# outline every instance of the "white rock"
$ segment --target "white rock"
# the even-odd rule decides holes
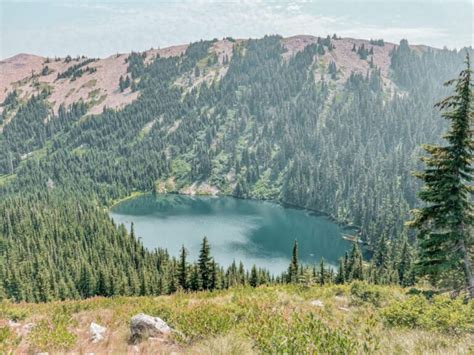
[[[314,300],[310,302],[311,305],[317,307],[322,307],[320,308],[324,307],[324,303],[322,301],[318,300]]]
[[[154,317],[144,314],[139,314],[132,317],[130,327],[133,340],[140,339],[146,339],[150,337],[154,337],[158,335],[166,335],[171,332],[171,328],[162,319],[158,317]]]
[[[90,338],[93,343],[96,343],[104,339],[104,333],[105,333],[107,329],[104,327],[93,322],[90,325],[90,329],[89,329],[91,336]]]

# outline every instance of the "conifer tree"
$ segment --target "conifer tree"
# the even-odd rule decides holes
[[[346,276],[347,274],[350,280],[364,280],[363,265],[363,260],[361,252],[358,243],[354,242],[349,256],[347,269],[346,270]]]
[[[209,265],[210,280],[209,281],[209,290],[213,290],[217,288],[218,282],[218,277],[217,272],[218,274],[217,265],[214,259],[212,258]]]
[[[398,273],[399,283],[403,286],[409,286],[414,284],[413,257],[411,249],[409,244],[406,238],[403,242],[402,247],[400,258],[398,265]]]
[[[321,286],[325,284],[326,282],[326,272],[325,267],[324,258],[321,258],[320,266],[319,277],[319,283]]]
[[[192,291],[197,291],[201,290],[201,282],[199,273],[199,269],[196,264],[191,267],[190,280],[189,286]]]
[[[181,249],[180,257],[178,267],[178,283],[180,287],[184,290],[187,290],[188,286],[187,282],[187,278],[188,268],[186,259],[187,253],[187,251],[183,245]]]
[[[336,280],[335,280],[337,284],[343,284],[345,281],[345,274],[344,259],[342,258],[339,259],[339,264],[336,277]]]
[[[249,282],[249,283],[252,287],[256,287],[258,284],[258,275],[256,265],[254,264],[251,269],[250,277]]]
[[[460,73],[458,78],[447,82],[446,86],[455,85],[454,94],[437,103],[436,107],[442,111],[442,116],[450,122],[450,128],[444,137],[447,142],[445,146],[433,145],[423,145],[429,156],[422,158],[426,166],[425,171],[414,174],[425,183],[418,197],[426,204],[413,212],[415,218],[407,224],[417,229],[420,250],[417,265],[420,273],[427,275],[434,281],[443,281],[445,274],[453,271],[464,275],[465,284],[469,291],[470,298],[474,298],[474,277],[472,269],[471,253],[473,242],[474,209],[471,198],[473,190],[472,181],[472,164],[474,145],[472,137],[472,123],[473,117],[471,83],[471,71],[468,54],[466,60],[466,68]]]
[[[287,282],[290,283],[296,283],[298,280],[298,268],[299,270],[298,261],[298,247],[297,240],[295,239],[292,252],[292,258],[289,266],[288,273],[288,278]]]
[[[207,290],[211,288],[211,264],[212,260],[210,254],[210,247],[208,242],[207,237],[204,237],[202,243],[198,263],[199,273],[202,289]]]
[[[121,92],[123,92],[125,88],[125,85],[123,76],[120,76],[119,81],[119,88]]]

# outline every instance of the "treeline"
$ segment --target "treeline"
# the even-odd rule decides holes
[[[410,208],[417,205],[416,192],[420,186],[409,174],[419,167],[420,143],[439,141],[445,127],[432,103],[448,93],[441,82],[452,77],[462,68],[463,55],[456,51],[440,50],[414,51],[403,40],[391,55],[391,75],[398,89],[391,89],[384,85],[379,68],[373,68],[366,74],[353,73],[343,86],[333,83],[336,67],[320,68],[320,57],[334,46],[329,37],[307,47],[287,61],[282,60],[281,37],[268,36],[261,39],[235,43],[232,54],[226,62],[227,73],[222,78],[190,88],[178,84],[183,75],[192,76],[197,66],[201,71],[225,65],[214,61],[210,51],[213,41],[202,41],[190,45],[182,56],[155,59],[145,66],[144,54],[133,53],[128,60],[128,71],[140,94],[137,100],[120,110],[105,109],[102,114],[84,117],[85,108],[79,103],[52,116],[42,93],[24,104],[11,95],[3,106],[16,115],[0,134],[0,174],[9,176],[8,180],[0,176],[0,190],[4,215],[14,210],[27,221],[8,240],[23,234],[37,236],[34,215],[42,210],[69,210],[55,218],[56,229],[68,229],[75,207],[67,208],[67,195],[82,201],[97,201],[101,207],[136,190],[151,191],[171,178],[174,191],[198,181],[206,181],[219,188],[222,193],[245,198],[271,199],[328,213],[340,221],[355,225],[374,256],[371,266],[364,269],[364,276],[378,282],[406,282],[407,272],[400,263],[410,264],[408,256],[412,254],[404,226]],[[130,276],[109,276],[122,282],[108,288],[115,292],[135,294],[141,275]],[[65,283],[72,297],[85,296],[71,286],[78,278],[76,270],[67,280],[60,281],[60,275],[48,278],[52,297],[59,297],[58,285]],[[166,274],[146,269],[150,276],[150,293],[167,290]],[[83,224],[92,223],[110,225],[105,214],[90,212]],[[122,261],[128,251],[118,249],[111,256],[124,271],[132,267]],[[100,279],[95,258],[86,256],[94,280]],[[48,185],[65,195],[64,200],[47,198]],[[86,255],[95,253],[89,240],[79,239]],[[27,281],[34,267],[27,262],[23,274]],[[34,249],[22,246],[22,255],[34,257]],[[32,294],[35,287],[20,299],[45,299]],[[314,70],[320,71],[323,79],[315,81]],[[8,243],[6,250],[14,250],[14,243]],[[98,227],[90,228],[88,235],[92,236]],[[68,261],[69,251],[59,255]],[[384,247],[390,252],[376,256]],[[28,206],[40,206],[33,213]]]
[[[156,295],[174,292],[179,286],[179,263],[177,259],[169,256],[165,250],[147,251],[135,236],[133,230],[129,234],[123,225],[117,226],[101,208],[83,198],[52,190],[35,196],[8,198],[0,203],[0,298],[4,298],[32,302],[45,302],[57,299],[85,298],[97,295],[107,296],[120,295]],[[229,287],[236,282],[246,282],[247,276],[240,264],[239,270],[235,271],[235,265],[226,272],[209,257],[200,259],[196,271],[198,276],[196,280],[190,279],[192,289],[208,289]]]
[[[133,224],[129,234],[123,225],[117,226],[99,206],[85,199],[50,188],[46,192],[36,195],[8,198],[0,203],[0,299],[4,298],[32,302],[45,302],[58,299],[75,299],[95,296],[132,295],[156,295],[173,293],[179,290],[188,291],[223,289],[239,285],[248,285],[255,287],[263,284],[282,283],[341,283],[364,279],[380,283],[392,283],[400,280],[403,284],[411,284],[411,259],[406,259],[405,249],[400,252],[400,270],[390,270],[390,252],[381,251],[380,255],[368,268],[363,261],[361,252],[357,244],[342,260],[337,274],[322,261],[318,266],[299,265],[296,241],[292,260],[287,272],[280,275],[272,275],[266,270],[254,266],[249,270],[244,268],[243,264],[234,262],[226,268],[217,264],[212,256],[211,247],[204,237],[198,259],[195,263],[187,261],[187,251],[183,245],[180,256],[172,257],[165,250],[159,249],[151,251],[145,249],[134,233]]]
[[[134,53],[128,58],[129,72],[141,94],[137,100],[120,111],[106,110],[100,115],[88,117],[49,137],[36,139],[30,128],[36,125],[41,133],[44,110],[38,102],[33,105],[35,114],[26,116],[33,126],[8,124],[0,139],[4,147],[0,152],[0,167],[5,175],[11,172],[10,151],[14,154],[13,163],[17,179],[6,188],[13,191],[42,189],[50,177],[56,185],[78,190],[81,194],[98,197],[105,204],[134,190],[149,191],[169,177],[174,178],[176,190],[197,181],[208,181],[225,193],[245,198],[274,199],[303,207],[319,210],[360,228],[362,238],[374,248],[380,238],[397,239],[403,232],[403,224],[411,207],[415,206],[418,186],[409,172],[418,168],[419,144],[439,141],[444,125],[432,103],[447,93],[441,83],[462,67],[462,55],[455,51],[441,50],[420,53],[411,49],[404,40],[393,52],[391,66],[393,79],[403,91],[390,91],[383,85],[379,68],[373,68],[366,74],[352,74],[343,87],[333,86],[330,80],[338,70],[330,63],[324,80],[315,82],[313,74],[320,54],[331,40],[327,38],[307,47],[287,62],[282,61],[281,37],[271,36],[234,45],[227,73],[222,79],[187,90],[174,84],[184,73],[193,72],[198,62],[206,66],[212,41],[203,41],[190,45],[182,57],[157,58],[145,66],[143,54]],[[30,153],[34,148],[45,147],[46,153],[40,161],[28,161],[20,166],[16,145],[33,139],[36,143],[23,148],[20,154]],[[5,142],[5,136],[13,137]]]

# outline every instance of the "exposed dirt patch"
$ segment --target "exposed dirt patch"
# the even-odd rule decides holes
[[[83,68],[92,68],[75,79],[70,78],[57,79],[58,73],[62,73],[74,65],[82,63],[88,58],[74,58],[67,62],[63,59],[56,60],[28,54],[19,54],[13,57],[0,61],[0,103],[4,100],[8,93],[15,89],[20,93],[20,97],[24,99],[45,89],[51,91],[48,100],[55,112],[61,104],[69,105],[80,100],[90,103],[89,113],[96,114],[101,113],[104,107],[115,108],[121,108],[135,100],[139,94],[128,89],[121,93],[118,85],[120,76],[127,76],[127,65],[125,61],[129,54],[118,54],[88,63]],[[370,60],[373,59],[373,66],[380,68],[384,84],[388,90],[394,86],[389,78],[390,54],[395,45],[387,42],[384,46],[371,45],[369,41],[349,38],[331,40],[335,47],[332,51],[328,51],[322,56],[318,56],[315,68],[315,80],[321,80],[329,64],[334,61],[338,71],[336,83],[341,84],[345,82],[352,72],[366,73],[370,68]],[[187,73],[177,80],[176,84],[184,87],[187,91],[203,83],[208,83],[220,79],[226,74],[228,67],[226,63],[227,59],[231,60],[234,46],[244,41],[240,39],[233,41],[225,39],[214,42],[209,51],[216,54],[218,61],[211,66],[205,66],[198,77],[194,77],[194,72]],[[318,41],[316,36],[300,35],[282,39],[282,45],[285,49],[283,59],[288,60],[307,46]],[[188,45],[184,44],[160,49],[151,49],[146,52],[145,63],[150,63],[158,54],[162,57],[178,56],[184,53]],[[373,55],[369,55],[366,60],[361,59],[356,52],[352,51],[354,44],[357,48],[363,44],[369,50],[373,49]],[[427,50],[427,46],[411,46],[416,50],[421,52]],[[90,92],[98,89],[98,96],[91,97]],[[48,71],[43,70],[47,65]]]

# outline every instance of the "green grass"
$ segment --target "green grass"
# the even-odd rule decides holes
[[[128,352],[130,345],[129,321],[132,316],[141,312],[162,318],[176,331],[159,350],[164,353],[175,352],[192,353],[198,351],[202,353],[212,353],[214,349],[227,349],[231,353],[286,353],[290,354],[309,353],[354,354],[361,353],[397,354],[428,353],[472,353],[474,340],[474,302],[465,303],[462,298],[452,299],[445,295],[438,295],[431,299],[418,295],[410,295],[409,290],[393,286],[375,286],[361,283],[351,285],[303,286],[293,285],[265,286],[255,289],[244,287],[221,291],[184,294],[180,293],[170,296],[97,298],[86,300],[55,302],[43,304],[16,304],[4,301],[0,306],[0,319],[15,319],[22,323],[35,322],[33,330],[19,342],[8,330],[0,327],[0,337],[8,339],[7,350],[27,349],[31,352],[40,351],[110,352],[115,353]],[[88,339],[88,325],[93,321],[108,327],[107,338],[101,343],[93,346]],[[142,353],[158,351],[153,340],[146,340],[137,345]],[[311,301],[317,299],[323,303],[323,307],[312,306]]]

